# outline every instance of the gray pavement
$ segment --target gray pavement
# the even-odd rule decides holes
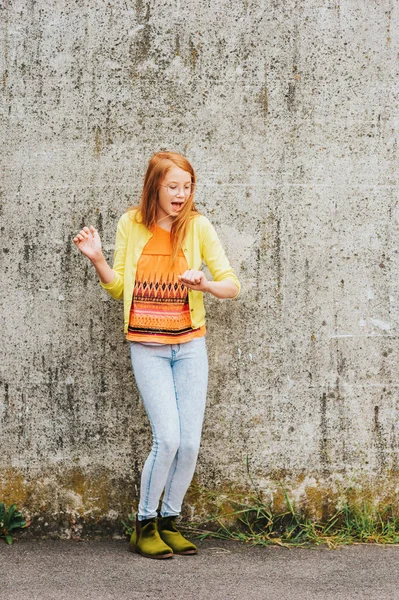
[[[0,599],[5,600],[127,600],[144,599],[181,600],[200,599],[224,600],[247,599],[260,600],[277,599],[290,600],[399,599],[399,547],[353,546],[332,550],[324,548],[296,549],[251,547],[237,543],[209,540],[199,543],[200,553],[193,557],[177,557],[162,561],[149,560],[127,551],[127,543],[123,540],[107,540],[83,542],[22,540],[10,547],[0,540]]]

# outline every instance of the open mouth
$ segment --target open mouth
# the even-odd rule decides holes
[[[174,210],[180,210],[182,207],[184,202],[178,202],[176,201],[171,203]]]

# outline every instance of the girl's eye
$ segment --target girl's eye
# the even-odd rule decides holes
[[[175,185],[171,185],[167,187],[171,188],[169,189],[176,190],[177,188],[177,186]]]

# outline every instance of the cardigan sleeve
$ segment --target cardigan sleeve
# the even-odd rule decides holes
[[[115,273],[115,277],[113,281],[107,284],[100,282],[102,288],[106,290],[113,298],[118,299],[123,298],[124,284],[124,275],[128,235],[128,222],[129,216],[126,212],[119,220],[117,229],[114,252],[114,260],[112,269]]]
[[[203,223],[201,241],[201,250],[202,256],[212,275],[214,281],[232,280],[237,287],[237,293],[235,297],[237,297],[240,291],[241,287],[233,269],[230,264],[216,232],[212,224],[205,218],[203,218]]]

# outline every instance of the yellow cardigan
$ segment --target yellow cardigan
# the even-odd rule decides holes
[[[124,331],[127,332],[137,264],[144,247],[153,234],[141,223],[135,222],[134,217],[135,211],[129,211],[124,214],[118,222],[115,245],[113,270],[115,274],[114,280],[107,284],[101,282],[101,286],[115,299],[124,298]],[[215,281],[232,280],[238,288],[237,297],[240,290],[240,284],[227,258],[214,228],[206,217],[198,215],[191,220],[188,232],[182,248],[188,264],[189,269],[200,270],[203,263],[207,265]],[[189,290],[189,303],[191,314],[192,328],[198,328],[205,324],[205,311],[202,292]]]

